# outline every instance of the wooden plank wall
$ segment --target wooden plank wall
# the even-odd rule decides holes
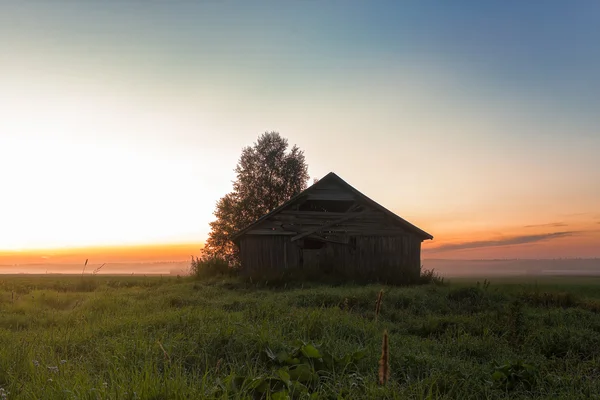
[[[390,236],[356,236],[356,248],[349,245],[334,243],[326,243],[323,248],[302,250],[296,242],[291,242],[289,236],[269,235],[247,236],[240,241],[241,259],[244,268],[250,270],[260,270],[272,268],[292,268],[301,266],[301,256],[303,268],[318,267],[329,271],[341,269],[356,271],[367,274],[380,274],[385,271],[401,271],[412,278],[418,277],[420,270],[420,254],[421,240],[412,235]]]
[[[386,270],[402,270],[413,277],[419,276],[420,268],[420,240],[413,235],[402,235],[400,236],[361,236],[357,237],[357,245],[356,254],[352,268],[375,272],[381,269]]]
[[[240,250],[241,262],[244,269],[255,270],[259,270],[271,268],[289,268],[299,266],[300,254],[300,248],[296,245],[290,242],[289,236],[272,235],[268,236],[264,235],[260,236],[247,235],[240,239]]]

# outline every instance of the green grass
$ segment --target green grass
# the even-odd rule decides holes
[[[259,288],[233,279],[196,281],[168,277],[95,277],[17,276],[0,278],[0,398],[17,399],[139,399],[258,398],[287,398],[276,392],[286,387],[298,398],[401,398],[511,399],[520,398],[600,398],[600,292],[597,280],[492,281],[490,285],[464,280],[451,281],[449,285],[396,288],[385,287],[379,318],[375,321],[375,301],[382,286],[308,286],[284,289]],[[381,351],[382,332],[389,331],[391,378],[386,386],[377,385],[377,369]],[[298,378],[298,363],[305,365],[309,380]],[[327,362],[331,354],[337,361]]]

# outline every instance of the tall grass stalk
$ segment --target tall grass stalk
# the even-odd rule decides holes
[[[390,364],[389,355],[390,351],[389,346],[389,336],[387,330],[384,330],[382,342],[382,351],[381,356],[379,362],[378,376],[379,380],[378,381],[380,385],[386,385],[389,380],[390,376]]]
[[[384,293],[383,289],[381,289],[378,294],[376,302],[375,313],[375,321],[377,321],[378,320],[381,309],[383,294]]]

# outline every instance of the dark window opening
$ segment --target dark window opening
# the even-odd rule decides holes
[[[324,247],[325,243],[321,241],[313,239],[305,239],[304,242],[304,249],[320,249]]]
[[[332,212],[346,212],[354,205],[354,201],[348,201],[326,200],[309,200],[299,205],[299,211],[309,211]]]

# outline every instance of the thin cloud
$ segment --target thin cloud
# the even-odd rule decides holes
[[[526,228],[546,227],[564,227],[568,226],[568,224],[561,222],[556,222],[554,223],[541,224],[533,225],[529,225],[523,226]]]
[[[581,232],[577,231],[569,231],[565,232],[558,232],[534,235],[524,235],[512,237],[504,239],[495,240],[479,241],[468,242],[453,244],[442,245],[436,248],[428,249],[428,252],[437,252],[457,250],[463,250],[479,248],[505,246],[526,244],[555,239],[575,235]]]

